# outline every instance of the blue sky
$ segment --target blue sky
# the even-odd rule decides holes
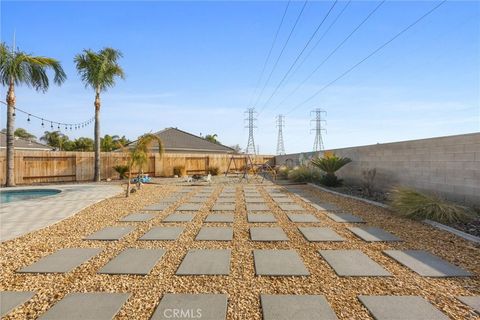
[[[50,119],[63,122],[77,122],[93,116],[93,92],[82,85],[74,67],[73,56],[85,48],[98,49],[109,46],[122,50],[124,57],[121,62],[128,78],[102,95],[102,134],[123,134],[132,139],[146,132],[175,127],[197,134],[217,133],[222,144],[246,146],[248,131],[244,127],[244,111],[249,105],[264,62],[286,5],[285,1],[194,2],[60,1],[45,2],[1,1],[1,39],[11,45],[14,31],[20,50],[60,59],[68,76],[66,83],[60,87],[52,86],[45,95],[24,87],[17,88],[17,106]],[[257,106],[258,110],[265,108],[258,116],[255,138],[261,153],[274,153],[276,148],[275,116],[280,113],[286,114],[284,134],[286,152],[311,151],[314,137],[310,132],[310,110],[319,107],[327,111],[327,133],[324,138],[326,148],[332,148],[474,132],[480,130],[480,4],[476,1],[449,1],[377,54],[304,105],[299,104],[437,4],[433,1],[387,1],[372,16],[318,71],[302,88],[280,105],[284,99],[355,27],[380,2],[368,1],[353,1],[300,68],[283,84],[268,105],[264,104],[332,4],[326,1],[312,1],[307,3],[305,10]],[[296,1],[291,3],[267,68],[268,75],[304,2]],[[19,116],[16,124],[40,136],[45,129],[37,122],[28,124],[25,117]],[[339,1],[313,41],[312,46],[347,2]],[[93,136],[93,127],[67,133],[70,137]],[[1,107],[1,126],[5,127],[5,108]],[[6,88],[1,88],[1,97],[5,96]]]

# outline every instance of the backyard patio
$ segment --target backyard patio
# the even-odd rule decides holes
[[[279,187],[269,182],[261,184],[236,184],[203,186],[146,185],[128,198],[116,196],[97,203],[54,225],[1,244],[1,283],[2,297],[1,312],[5,319],[169,319],[345,319],[392,319],[392,314],[398,319],[477,319],[480,290],[479,247],[458,237],[421,223],[397,217],[386,209],[317,190],[305,185]]]

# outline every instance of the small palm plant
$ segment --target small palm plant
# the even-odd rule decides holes
[[[148,153],[151,145],[158,142],[158,151],[160,156],[163,156],[164,148],[162,140],[157,136],[153,134],[148,133],[143,135],[137,140],[135,145],[132,148],[128,149],[129,154],[129,158],[127,163],[128,169],[128,182],[126,194],[126,197],[128,197],[130,193],[131,189],[131,184],[132,172],[135,167],[137,168],[138,172],[141,172],[142,168],[148,161]],[[140,184],[140,179],[138,179],[138,180]]]
[[[353,160],[349,158],[345,157],[339,157],[334,154],[326,154],[321,158],[316,158],[311,160],[312,164],[320,169],[325,172],[325,175],[321,178],[320,182],[326,186],[335,187],[341,185],[342,180],[338,178],[334,173]]]
[[[112,168],[119,174],[119,179],[121,180],[126,178],[127,177],[127,173],[129,169],[127,165],[116,165]]]
[[[6,180],[6,186],[15,186],[14,171],[14,130],[15,132],[14,120],[16,96],[15,95],[15,87],[23,84],[33,88],[37,91],[45,92],[48,90],[50,82],[47,70],[51,69],[54,74],[53,80],[55,84],[60,85],[66,80],[66,75],[61,66],[60,62],[52,58],[40,56],[34,56],[30,54],[16,50],[12,50],[4,43],[0,43],[0,82],[3,86],[8,87],[6,100],[7,106],[7,114],[6,151],[7,155],[6,160],[6,167],[7,171]]]
[[[79,74],[86,87],[91,87],[95,92],[95,99],[94,103],[95,109],[94,146],[95,156],[94,181],[100,181],[100,108],[101,106],[100,93],[115,85],[116,78],[124,79],[125,75],[123,70],[117,62],[122,56],[121,52],[112,48],[105,48],[97,52],[90,50],[85,50],[80,54],[76,55],[74,61]]]

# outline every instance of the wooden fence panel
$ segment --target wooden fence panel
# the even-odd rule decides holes
[[[38,151],[15,151],[15,180],[18,185],[48,182],[92,181],[94,176],[94,152]],[[148,163],[143,168],[144,173],[154,176],[173,176],[173,167],[184,167],[184,174],[192,174],[196,173],[205,174],[209,167],[217,167],[222,174],[227,170],[232,154],[191,154],[167,153],[161,156],[153,153],[149,155]],[[106,152],[101,154],[101,179],[118,179],[118,175],[113,168],[116,165],[126,165],[128,160],[128,154],[117,152]],[[5,185],[6,171],[5,150],[1,150],[0,155],[0,183]],[[242,168],[246,163],[245,156],[235,154],[234,159],[238,169]],[[264,163],[274,157],[271,156],[252,156],[253,163]],[[233,164],[229,171],[235,170]]]
[[[62,156],[48,156],[40,155],[38,156],[26,156],[22,157],[23,175],[23,179],[22,184],[40,183],[49,182],[76,181],[76,155]]]
[[[200,174],[207,174],[208,166],[208,157],[186,157],[185,160],[185,171],[187,175]]]

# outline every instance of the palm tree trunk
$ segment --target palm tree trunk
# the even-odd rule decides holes
[[[6,186],[9,187],[15,186],[14,161],[14,122],[15,120],[14,115],[15,99],[14,84],[13,79],[10,83],[6,98],[7,102],[7,116],[6,151],[6,167],[7,171],[6,180]]]
[[[129,168],[128,177],[128,182],[127,186],[126,197],[129,197],[130,192],[131,188],[131,167]]]
[[[101,104],[100,97],[100,93],[98,89],[96,91],[95,101],[94,106],[95,104],[95,117],[94,140],[95,163],[94,168],[94,181],[98,183],[101,179],[100,174],[100,108]]]

